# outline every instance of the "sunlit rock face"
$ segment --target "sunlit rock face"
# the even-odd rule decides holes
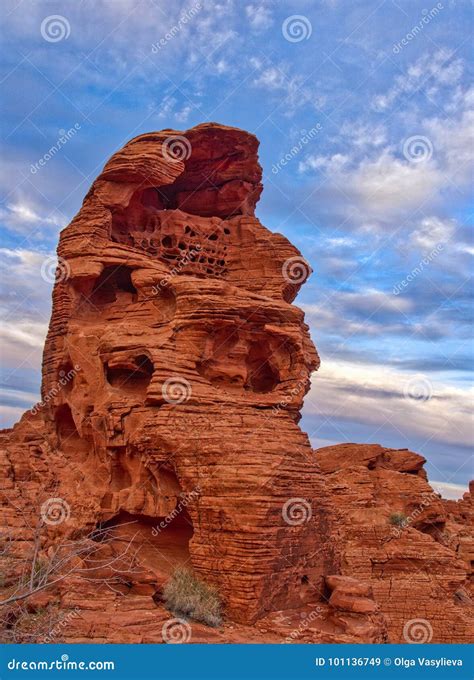
[[[322,574],[321,555],[308,558],[321,520],[317,513],[303,526],[289,526],[281,512],[289,497],[309,497],[313,494],[311,445],[296,423],[312,370],[318,366],[318,358],[300,310],[290,304],[305,276],[294,275],[293,268],[306,266],[299,253],[283,236],[270,233],[253,214],[262,187],[256,137],[240,130],[209,124],[181,133],[169,130],[137,137],[111,158],[87,195],[81,211],[61,235],[58,253],[67,273],[55,284],[52,320],[46,344],[43,377],[43,398],[53,389],[61,372],[80,367],[66,388],[48,403],[44,413],[52,446],[62,451],[65,459],[83,472],[88,511],[82,521],[102,522],[125,513],[155,520],[171,512],[184,494],[199,490],[186,507],[193,535],[185,541],[190,562],[201,575],[219,586],[230,614],[239,620],[253,620],[268,610],[301,604],[308,597],[300,579],[310,573]]]
[[[47,556],[55,544],[114,527],[113,555],[130,543],[140,569],[122,573],[123,587],[111,591],[103,586],[103,573],[94,581],[80,580],[76,573],[43,596],[65,611],[77,606],[83,613],[68,626],[65,636],[69,641],[157,642],[167,614],[159,600],[162,587],[177,566],[186,565],[220,590],[227,619],[237,624],[211,636],[201,629],[201,641],[282,641],[296,630],[300,642],[406,642],[405,622],[427,617],[434,642],[468,641],[470,596],[469,526],[473,517],[471,496],[448,506],[428,486],[421,455],[370,445],[342,445],[314,452],[298,425],[303,399],[319,360],[302,313],[292,302],[311,270],[299,252],[286,238],[263,227],[253,213],[262,189],[257,138],[243,130],[207,123],[185,132],[166,130],[138,136],[112,157],[90,189],[77,216],[61,234],[52,315],[43,358],[42,401],[2,438],[5,470],[4,528],[12,534],[16,562],[7,565],[7,584],[13,581],[22,559],[30,550],[38,519],[53,500],[64,516],[42,525],[41,551]],[[395,532],[388,518],[396,511],[411,520]],[[263,620],[262,634],[253,626]]]

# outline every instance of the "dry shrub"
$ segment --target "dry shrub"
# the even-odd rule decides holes
[[[164,588],[163,597],[166,607],[176,615],[187,617],[200,621],[210,626],[219,626],[222,622],[222,605],[217,590],[213,587],[201,581],[187,568],[179,567],[174,572]]]

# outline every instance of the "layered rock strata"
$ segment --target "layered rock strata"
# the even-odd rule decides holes
[[[468,525],[473,516],[470,495],[460,504],[447,504],[431,491],[422,468],[424,459],[416,454],[373,446],[344,445],[314,452],[298,424],[303,399],[319,360],[302,313],[292,302],[310,270],[298,250],[283,237],[263,227],[253,213],[262,189],[256,137],[241,130],[208,123],[184,132],[170,130],[138,136],[112,157],[90,189],[77,216],[61,234],[58,250],[59,263],[43,363],[42,400],[10,431],[2,433],[4,529],[8,542],[4,593],[8,596],[32,552],[49,560],[56,547],[79,541],[98,542],[113,527],[113,539],[100,546],[101,566],[92,580],[80,577],[91,565],[80,555],[71,574],[28,599],[66,614],[79,610],[62,636],[73,641],[158,642],[167,614],[160,599],[163,585],[178,566],[185,565],[219,590],[225,606],[226,625],[214,633],[195,623],[195,640],[240,641],[253,636],[271,641],[403,641],[403,628],[410,617],[441,620],[432,641],[467,641],[471,542]],[[430,494],[427,510],[394,533],[389,513],[409,513]],[[124,565],[123,545],[134,562]]]

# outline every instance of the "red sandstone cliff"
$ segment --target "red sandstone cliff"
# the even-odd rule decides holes
[[[35,595],[5,605],[4,625],[8,631],[22,615],[27,636],[29,614],[50,611],[68,624],[61,627],[60,638],[68,641],[159,642],[171,615],[162,604],[162,588],[178,565],[189,565],[200,579],[217,587],[225,607],[225,624],[217,630],[192,622],[191,641],[410,642],[416,620],[423,620],[422,634],[432,642],[466,642],[473,636],[470,627],[473,505],[470,493],[457,503],[443,501],[427,484],[422,457],[411,452],[348,444],[314,451],[297,423],[311,373],[320,364],[301,311],[291,304],[309,271],[301,255],[283,236],[269,232],[253,214],[262,188],[256,137],[240,130],[208,123],[183,133],[170,130],[138,136],[111,158],[85,198],[82,209],[60,236],[58,277],[53,294],[53,309],[43,360],[42,402],[2,437],[2,463],[6,472],[2,491],[5,577],[1,599],[6,600],[26,586],[25,569],[40,568],[30,579],[36,586],[59,554],[76,549],[73,557],[47,575]]]

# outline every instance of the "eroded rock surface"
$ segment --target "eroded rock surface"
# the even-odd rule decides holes
[[[139,136],[112,157],[87,194],[80,212],[60,235],[58,279],[53,291],[53,309],[43,360],[42,402],[2,435],[3,527],[8,544],[3,592],[6,598],[36,551],[47,564],[56,547],[79,539],[99,543],[104,532],[113,527],[113,539],[100,546],[100,567],[92,580],[81,578],[81,569],[89,568],[85,551],[67,577],[29,599],[31,609],[50,607],[69,620],[60,637],[71,641],[162,642],[162,627],[170,616],[161,602],[162,587],[177,566],[190,565],[199,577],[217,587],[224,601],[226,624],[216,631],[194,623],[192,641],[375,642],[404,640],[404,625],[411,619],[428,619],[434,641],[466,642],[469,636],[472,498],[469,494],[458,504],[443,502],[427,484],[421,455],[370,445],[343,445],[314,452],[297,422],[310,375],[320,364],[301,311],[291,304],[308,272],[299,251],[282,236],[263,227],[253,213],[262,188],[256,138],[242,130],[206,123],[186,132],[168,130]],[[390,515],[398,511],[411,520],[400,528],[390,524]],[[133,565],[122,560],[123,545],[133,556]]]

